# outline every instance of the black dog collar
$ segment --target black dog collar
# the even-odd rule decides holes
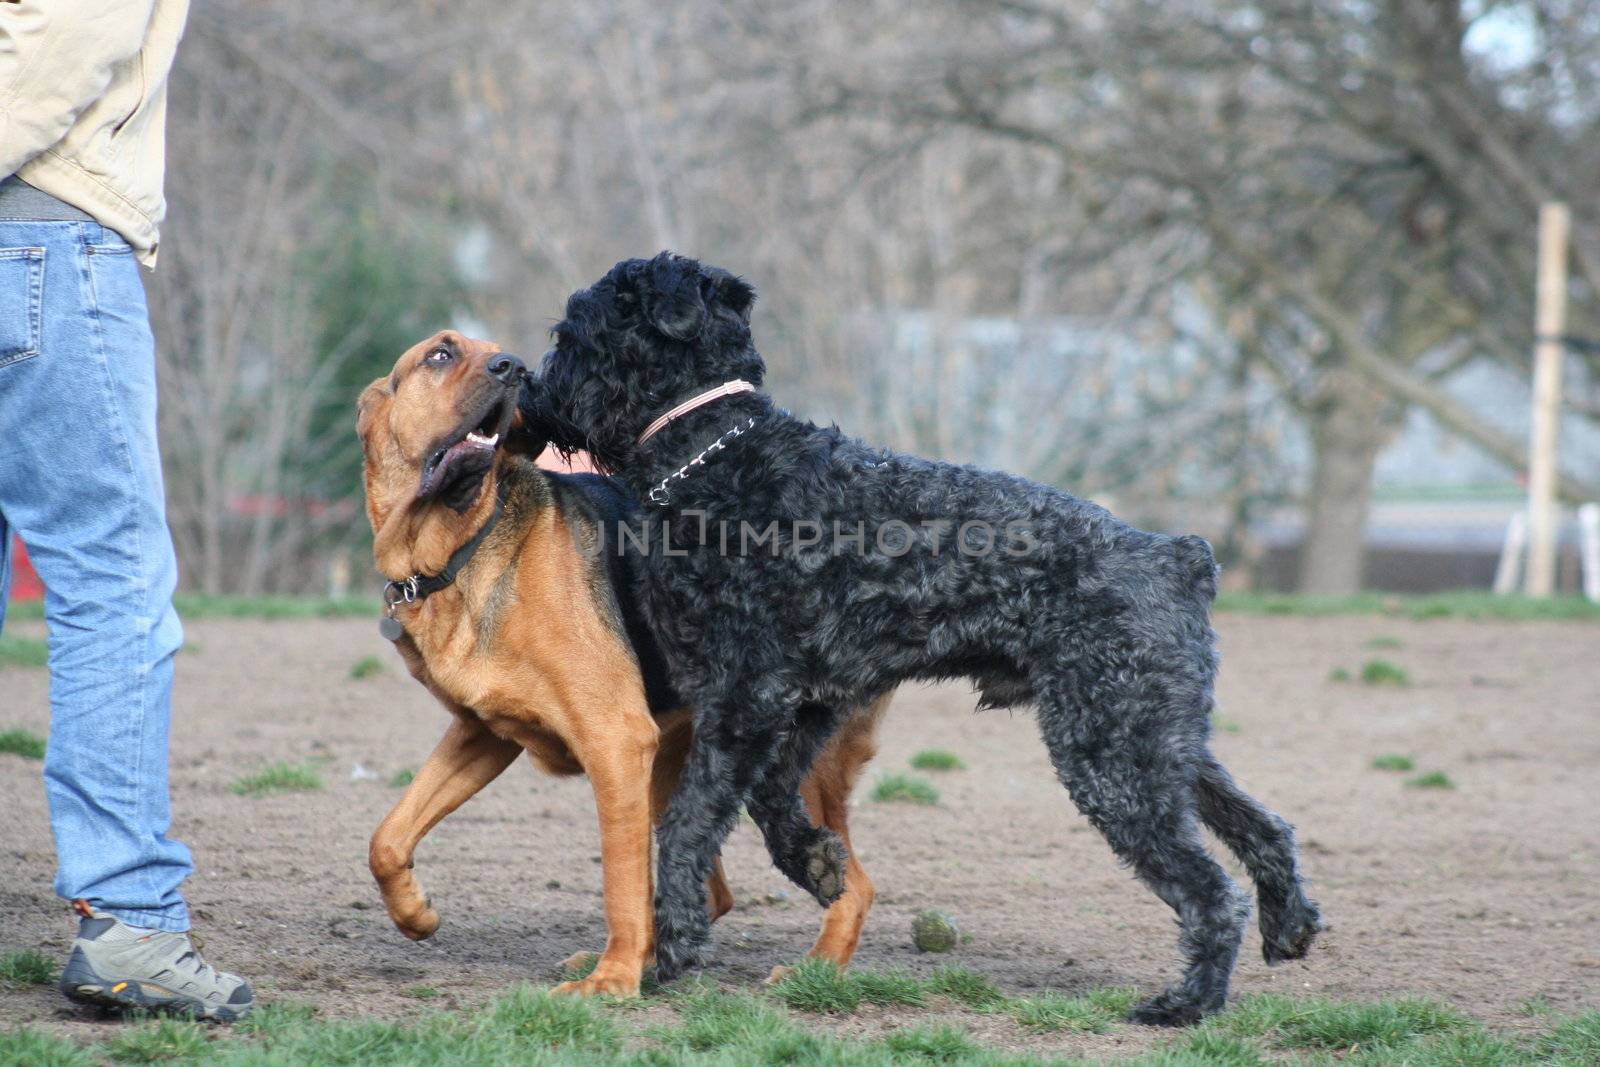
[[[453,583],[461,570],[465,567],[501,517],[505,504],[503,480],[497,487],[495,504],[491,515],[475,534],[449,557],[445,566],[437,575],[429,576],[418,573],[401,580],[389,580],[382,591],[386,612],[379,625],[380,635],[391,641],[398,641],[405,633],[403,626],[395,616],[400,604],[413,604]]]

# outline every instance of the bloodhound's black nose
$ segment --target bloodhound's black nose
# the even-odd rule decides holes
[[[512,355],[501,353],[491,358],[486,367],[487,373],[493,377],[508,385],[516,383],[526,372],[526,368],[521,359]]]

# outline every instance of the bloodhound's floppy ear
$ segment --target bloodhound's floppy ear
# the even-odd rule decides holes
[[[356,431],[359,439],[365,444],[371,428],[372,421],[383,400],[393,395],[388,386],[388,378],[379,378],[365,388],[358,399]]]

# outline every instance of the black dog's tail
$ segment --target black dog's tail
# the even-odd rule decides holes
[[[1175,538],[1173,542],[1174,551],[1180,564],[1190,579],[1193,591],[1207,604],[1214,602],[1217,592],[1217,581],[1219,569],[1210,545],[1204,538],[1194,535],[1184,535]]]

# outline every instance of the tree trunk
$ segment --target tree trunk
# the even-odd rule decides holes
[[[1299,562],[1298,589],[1303,593],[1344,596],[1361,591],[1365,537],[1376,459],[1386,437],[1385,398],[1352,371],[1330,372],[1322,401],[1311,412],[1313,472],[1306,508],[1306,525]]]

